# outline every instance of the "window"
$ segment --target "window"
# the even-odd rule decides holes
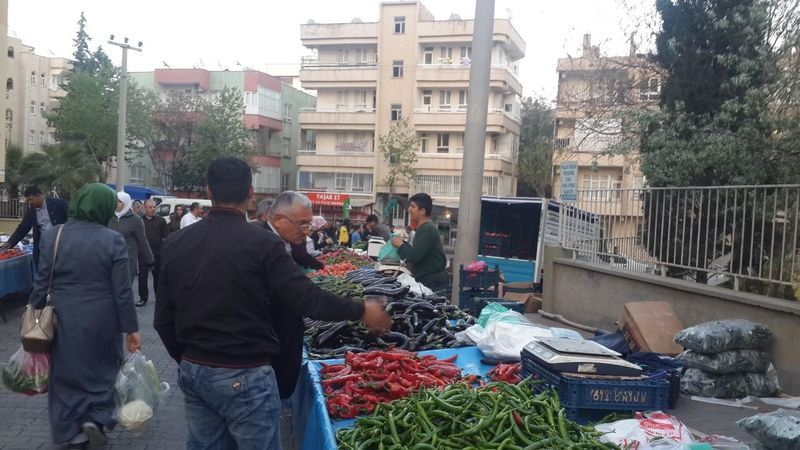
[[[419,138],[420,144],[420,152],[423,153],[428,153],[429,149],[429,141],[428,134],[426,133],[421,133]]]
[[[443,109],[448,110],[451,108],[451,92],[446,90],[439,90],[439,109]]]
[[[290,142],[291,142],[290,138],[283,137],[281,147],[281,155],[288,158],[290,155]]]
[[[433,51],[434,51],[433,47],[424,47],[423,63],[428,65],[433,63]]]
[[[35,131],[33,130],[29,130],[28,143],[31,145],[35,145]]]
[[[39,140],[39,144],[41,145],[45,145],[47,143],[46,140],[46,135],[44,131],[40,132]]]
[[[6,109],[5,118],[6,118],[6,122],[10,125],[13,121],[13,113],[11,109]]]
[[[427,107],[429,107],[426,109],[430,110],[430,106],[432,103],[432,90],[423,90],[422,97],[422,104]]]
[[[395,60],[393,61],[392,70],[392,77],[395,78],[402,78],[404,75],[404,64],[402,60]]]
[[[40,85],[42,86],[46,86],[46,81],[47,79],[46,74],[42,73],[40,76]]]
[[[146,172],[145,167],[141,164],[134,164],[130,166],[130,183],[137,185],[144,185],[145,183]]]
[[[290,189],[290,174],[286,173],[282,173],[281,176],[281,191],[285,191]]]
[[[59,87],[60,83],[59,77],[56,75],[52,75],[51,78],[51,89],[55,90],[56,89]]]
[[[405,17],[403,16],[398,16],[394,17],[394,33],[397,34],[404,34],[405,32]]]
[[[363,64],[368,62],[369,57],[369,53],[368,49],[362,48],[357,50],[357,62]]]
[[[462,59],[462,63],[465,58],[471,58],[471,46],[462,46],[460,49],[460,58]]]
[[[367,108],[367,91],[364,90],[360,91],[355,91],[355,106],[357,110],[365,111]]]
[[[453,47],[441,47],[440,50],[440,61],[438,61],[442,64],[452,64],[453,51]]]
[[[34,70],[32,73],[31,71],[30,84],[32,86],[36,84],[36,73]]]
[[[467,106],[468,102],[468,92],[469,91],[461,89],[463,90],[459,90],[459,108],[464,110]]]
[[[449,134],[443,133],[437,133],[437,153],[449,153]]]
[[[347,110],[349,107],[349,91],[337,91],[337,110]]]
[[[400,104],[391,104],[391,121],[400,121],[402,118],[402,105]]]
[[[398,204],[393,211],[392,218],[393,218],[393,222],[396,221],[403,223],[405,223],[407,209]]]
[[[13,79],[11,78],[7,78],[6,89],[8,91],[14,90],[13,89]]]
[[[642,189],[644,185],[644,177],[642,176],[634,176],[633,181],[634,195],[639,195],[642,193]]]
[[[40,113],[43,117],[46,113],[46,110],[45,103],[41,102],[43,103],[40,103]]]
[[[292,121],[292,109],[293,105],[286,103],[284,103],[283,108],[283,121],[287,123],[291,123]]]
[[[30,104],[29,108],[29,112],[31,115],[35,115],[36,113],[36,105],[35,101],[31,101]]]
[[[349,49],[339,49],[338,52],[338,62],[341,63],[349,63]]]
[[[14,58],[14,48],[13,46],[9,46],[7,50],[7,56],[10,58]]]
[[[650,77],[642,79],[640,84],[640,88],[639,101],[654,101],[660,99],[660,81],[659,77]]]
[[[583,190],[589,191],[584,193],[584,200],[603,201],[608,202],[620,198],[621,194],[622,176],[617,176],[597,174],[588,174],[583,176]]]

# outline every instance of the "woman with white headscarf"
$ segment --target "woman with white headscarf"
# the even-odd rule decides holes
[[[108,227],[120,233],[125,238],[128,249],[129,268],[131,272],[131,280],[133,280],[137,272],[137,262],[140,260],[145,262],[149,266],[154,263],[154,258],[145,235],[144,225],[142,219],[132,211],[132,200],[129,194],[122,192],[117,192],[117,203],[115,215],[110,221]]]

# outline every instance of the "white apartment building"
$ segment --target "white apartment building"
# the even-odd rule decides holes
[[[421,191],[429,193],[438,207],[451,208],[458,207],[468,94],[471,49],[474,21],[453,17],[449,20],[438,20],[418,1],[381,3],[379,21],[366,23],[356,19],[349,23],[327,24],[309,23],[301,26],[301,43],[314,54],[303,59],[300,76],[303,89],[317,90],[317,107],[299,114],[304,146],[298,153],[298,190],[314,192],[348,193],[352,207],[376,202],[376,211],[381,211],[390,189],[384,183],[389,168],[378,148],[379,139],[399,120],[407,117],[419,139],[417,175],[408,186],[395,186],[395,194],[406,195]],[[484,195],[514,196],[516,192],[517,162],[520,128],[520,96],[523,90],[518,78],[519,60],[524,56],[525,43],[508,20],[496,19],[494,25],[489,106],[485,150]],[[404,211],[397,210],[395,219],[404,220]]]

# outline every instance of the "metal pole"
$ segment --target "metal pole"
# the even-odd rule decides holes
[[[116,173],[115,184],[118,192],[124,191],[124,177],[123,177],[125,162],[126,134],[127,108],[128,72],[127,71],[127,51],[130,49],[141,52],[142,43],[138,42],[138,48],[128,44],[128,38],[124,38],[124,43],[114,42],[114,37],[112,34],[108,43],[122,48],[122,58],[119,82],[119,96],[118,119],[117,141],[116,164]]]
[[[477,259],[478,249],[484,164],[486,126],[487,121],[491,58],[493,39],[494,0],[476,0],[469,87],[469,101],[467,111],[463,160],[459,206],[459,225],[453,269],[453,303],[457,305],[459,301],[460,279],[458,271],[461,265]]]

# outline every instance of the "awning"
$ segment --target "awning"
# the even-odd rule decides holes
[[[129,185],[124,185],[124,191],[130,195],[132,199],[136,200],[140,200],[144,201],[154,195],[170,195],[166,192],[158,189],[145,186]],[[108,184],[107,185],[116,191],[116,185],[112,183]]]
[[[350,198],[348,194],[343,194],[320,192],[306,192],[305,194],[311,201],[314,206],[343,206],[345,202]]]

